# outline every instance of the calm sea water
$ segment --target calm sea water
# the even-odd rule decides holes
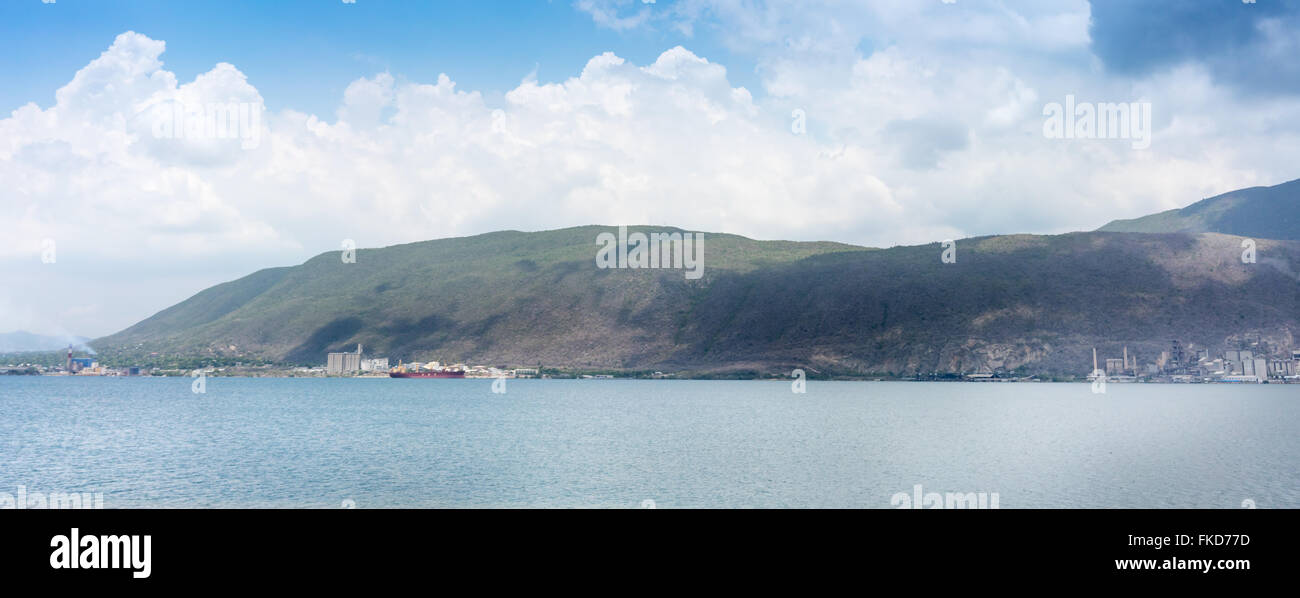
[[[191,379],[0,377],[0,492],[101,492],[106,507],[338,507],[351,500],[358,507],[639,507],[648,499],[658,507],[891,507],[890,497],[920,484],[925,492],[997,492],[1001,508],[1074,507],[1240,507],[1248,498],[1261,507],[1300,507],[1300,386],[1111,384],[1106,395],[1093,395],[1088,384],[1011,384],[808,382],[806,394],[792,394],[790,383],[731,381],[510,380],[505,394],[492,394],[489,380],[246,379],[208,378],[205,395],[191,393]]]

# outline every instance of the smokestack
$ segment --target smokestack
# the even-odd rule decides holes
[[[1127,346],[1125,346],[1123,352],[1123,357],[1124,369],[1127,370],[1129,369],[1129,362],[1128,355]]]
[[[1098,364],[1096,348],[1094,346],[1093,351],[1093,358],[1094,370],[1092,371],[1096,372],[1099,368],[1098,369]]]
[[[72,369],[71,361],[72,359],[72,346],[70,345],[68,346],[67,359],[65,369],[66,372],[71,373]]]

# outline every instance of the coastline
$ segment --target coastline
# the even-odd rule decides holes
[[[795,378],[774,375],[750,376],[697,374],[656,376],[603,374],[599,375],[581,374],[549,374],[544,376],[520,378],[509,376],[464,376],[461,380],[587,380],[593,381],[616,380],[752,381],[789,383]],[[1090,380],[1082,376],[1071,379],[1067,377],[981,378],[936,377],[846,376],[839,375],[822,377],[808,376],[807,380],[822,382],[929,382],[985,384],[1091,384]],[[290,372],[264,372],[252,373],[205,371],[203,375],[209,378],[337,379],[398,380],[387,375],[319,375]],[[1149,384],[1166,385],[1207,384],[1236,385],[1300,384],[1300,380],[1283,380],[1273,379],[1257,382],[1230,381],[1207,379],[1189,380],[1152,379],[1148,380],[1109,380],[1108,384],[1133,385]],[[194,377],[193,372],[168,371],[164,373],[133,375],[89,375],[58,373],[12,374],[17,377],[82,378],[173,378]]]

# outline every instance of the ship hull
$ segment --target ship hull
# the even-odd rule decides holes
[[[390,372],[390,377],[395,378],[465,378],[465,372],[445,372]]]

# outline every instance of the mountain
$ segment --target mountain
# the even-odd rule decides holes
[[[1230,192],[1202,200],[1185,208],[1166,211],[1130,220],[1115,220],[1097,230],[1108,232],[1133,232],[1156,233],[1185,232],[1214,232],[1254,238],[1289,240],[1300,240],[1300,178],[1289,182],[1269,187],[1254,187]]]
[[[1139,234],[1096,232],[1049,236],[1011,235],[957,240],[955,263],[942,263],[940,244],[874,249],[840,244],[753,240],[733,235],[706,233],[703,278],[690,280],[681,269],[597,269],[597,235],[615,228],[590,226],[542,232],[501,232],[356,251],[355,263],[344,263],[339,252],[324,253],[298,266],[268,269],[208,289],[125,330],[91,343],[98,351],[126,359],[141,359],[151,354],[322,364],[326,353],[365,346],[368,354],[397,359],[622,370],[787,372],[794,367],[839,374],[967,372],[980,368],[1037,373],[1082,374],[1091,368],[1091,347],[1116,358],[1124,346],[1148,364],[1176,338],[1187,346],[1220,347],[1250,339],[1287,348],[1300,332],[1300,242],[1257,239],[1257,263],[1242,263],[1240,238],[1212,233]],[[665,231],[635,226],[631,231]]]
[[[0,333],[0,353],[7,353],[47,351],[62,349],[70,345],[80,348],[85,348],[90,338],[70,335],[43,335],[22,331],[15,331],[7,333]]]

